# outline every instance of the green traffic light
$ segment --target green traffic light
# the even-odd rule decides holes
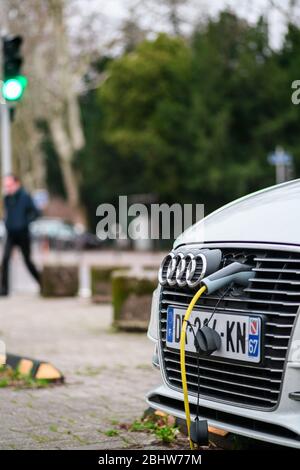
[[[15,101],[19,100],[22,96],[27,85],[27,78],[24,76],[19,75],[13,78],[11,78],[7,80],[3,83],[2,92],[2,96],[8,101]]]

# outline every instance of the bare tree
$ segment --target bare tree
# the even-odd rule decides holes
[[[147,31],[140,26],[141,20],[140,16],[137,11],[135,6],[131,6],[128,10],[128,15],[122,23],[120,28],[121,32],[120,42],[125,51],[130,51],[134,49],[137,45],[147,37]]]
[[[43,119],[48,125],[55,148],[58,155],[68,202],[77,218],[82,219],[80,204],[78,179],[73,166],[74,155],[84,147],[84,138],[80,116],[78,97],[80,80],[82,76],[83,64],[78,60],[75,68],[67,28],[66,9],[66,0],[44,0],[40,3],[33,0],[9,0],[7,11],[7,22],[10,33],[23,34],[25,39],[24,46],[26,71],[29,78],[29,88],[21,109],[19,111],[14,133],[17,142],[18,166],[25,175],[35,175],[31,179],[31,185],[42,184],[44,177],[44,168],[40,148],[41,136],[35,124],[38,119]]]
[[[279,0],[269,0],[269,10],[277,11],[283,16],[287,23],[299,23],[300,5],[300,1],[298,0],[289,0],[285,2],[283,2]]]
[[[137,11],[144,11],[146,14],[146,19],[143,21],[148,24],[149,30],[158,28],[161,30],[166,30],[176,36],[183,36],[190,33],[194,25],[198,23],[205,13],[206,0],[137,0],[135,6]]]

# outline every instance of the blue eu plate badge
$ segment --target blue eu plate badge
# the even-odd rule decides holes
[[[167,341],[171,343],[172,341],[173,343],[173,325],[174,311],[173,307],[168,307],[167,314]]]
[[[251,357],[259,357],[260,355],[260,319],[251,317],[249,319],[248,346],[248,356]]]

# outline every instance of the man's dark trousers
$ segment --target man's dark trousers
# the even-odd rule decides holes
[[[2,294],[8,294],[9,290],[9,286],[8,282],[9,278],[9,264],[12,251],[15,246],[19,247],[21,251],[26,265],[29,271],[40,285],[40,275],[36,268],[31,259],[31,242],[28,228],[23,230],[16,231],[10,232],[8,230],[4,247],[2,263]]]

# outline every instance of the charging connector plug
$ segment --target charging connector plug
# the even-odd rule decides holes
[[[255,275],[250,265],[237,262],[234,262],[229,265],[202,279],[201,285],[206,286],[206,291],[208,295],[220,289],[225,287],[233,282],[243,286],[247,286],[249,282],[249,279],[254,277]]]

